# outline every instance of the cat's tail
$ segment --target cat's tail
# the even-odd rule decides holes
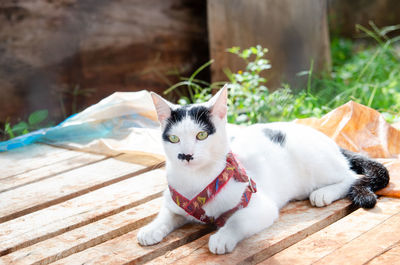
[[[366,208],[373,208],[376,203],[376,196],[374,192],[387,186],[389,182],[389,175],[388,171],[382,164],[375,161],[359,154],[344,149],[340,149],[342,153],[350,163],[350,169],[354,171],[355,173],[364,175],[364,176],[356,180],[351,187],[349,191],[348,196],[355,205],[359,207]]]

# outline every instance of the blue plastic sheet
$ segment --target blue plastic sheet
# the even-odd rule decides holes
[[[69,143],[76,143],[81,145],[85,145],[96,139],[113,139],[115,140],[127,138],[134,128],[146,128],[153,129],[158,128],[158,123],[156,120],[156,116],[150,95],[147,91],[141,91],[139,92],[117,92],[81,112],[70,117],[58,125],[54,127],[38,130],[0,143],[0,151],[2,152],[29,145],[36,142],[50,143],[55,144],[60,143],[64,144]]]

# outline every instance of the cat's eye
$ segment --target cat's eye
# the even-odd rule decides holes
[[[178,143],[180,140],[178,136],[174,135],[169,135],[168,138],[171,143]]]
[[[196,136],[196,139],[200,140],[204,140],[208,137],[208,133],[204,131],[199,132]]]

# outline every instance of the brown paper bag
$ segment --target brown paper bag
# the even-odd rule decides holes
[[[295,120],[298,123],[313,127],[327,135],[336,141],[339,146],[349,150],[367,155],[372,158],[379,158],[377,160],[383,163],[388,168],[390,175],[390,182],[388,187],[379,191],[378,194],[400,198],[400,131],[386,122],[381,114],[375,110],[357,103],[350,101],[325,115],[321,119],[313,118]]]

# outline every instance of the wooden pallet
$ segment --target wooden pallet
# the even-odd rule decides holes
[[[0,154],[0,264],[153,264],[252,264],[256,263],[267,264],[393,264],[400,262],[400,200],[387,198],[380,199],[377,207],[372,210],[353,209],[345,199],[323,208],[312,208],[308,201],[290,203],[282,210],[279,220],[270,228],[241,242],[233,253],[226,255],[212,255],[208,249],[208,238],[213,232],[210,227],[198,225],[188,225],[172,233],[159,244],[148,247],[139,246],[136,239],[138,229],[153,219],[162,204],[161,195],[166,186],[165,173],[160,160],[157,156],[135,156],[123,154],[109,156],[79,152],[45,145],[39,144]]]

